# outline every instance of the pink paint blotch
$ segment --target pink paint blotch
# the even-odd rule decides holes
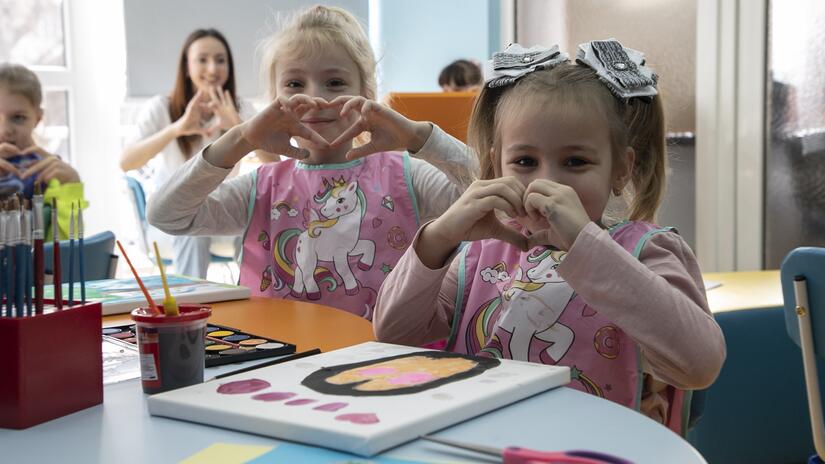
[[[220,385],[217,390],[218,393],[225,394],[241,394],[250,393],[270,387],[270,383],[259,379],[248,379],[246,380],[235,381]]]
[[[376,375],[391,374],[397,372],[397,368],[387,367],[373,367],[371,368],[367,368],[356,371],[360,374],[367,376]]]
[[[348,406],[348,403],[340,402],[336,402],[332,403],[329,403],[318,406],[312,409],[316,410],[328,412],[334,412],[344,408],[344,407]]]
[[[349,422],[360,425],[368,425],[378,423],[379,421],[378,417],[372,413],[352,413],[348,414],[343,414],[335,417],[336,420],[342,421]]]
[[[298,406],[316,402],[318,400],[310,399],[295,399],[297,400],[292,400],[285,403],[287,405],[294,406]]]
[[[396,385],[413,385],[427,382],[431,381],[437,377],[429,373],[425,372],[408,372],[395,377],[388,379],[388,383]]]
[[[252,399],[256,400],[265,401],[279,401],[291,398],[297,395],[296,393],[282,392],[268,392],[252,396]]]

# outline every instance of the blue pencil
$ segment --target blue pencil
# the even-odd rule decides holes
[[[78,228],[79,250],[79,274],[81,297],[81,303],[85,304],[86,300],[84,270],[84,229],[81,203],[78,200]]]
[[[74,212],[74,203],[72,203],[71,208],[69,228],[69,269],[68,292],[68,304],[71,306],[74,302],[73,296],[74,286],[74,235],[75,231],[74,226],[75,219]]]

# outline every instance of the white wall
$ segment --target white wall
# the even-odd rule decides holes
[[[173,87],[178,57],[182,43],[190,32],[198,28],[216,28],[227,38],[234,57],[238,93],[246,98],[264,94],[265,86],[258,84],[258,57],[255,52],[259,42],[277,30],[278,18],[315,4],[343,7],[361,20],[364,27],[368,27],[368,0],[337,0],[329,1],[289,0],[249,0],[239,1],[211,0],[123,0],[127,49],[128,93],[130,97],[142,97],[169,93]]]
[[[423,0],[413,1],[375,0],[370,2],[371,15],[378,21],[371,26],[378,29],[371,34],[379,61],[379,96],[392,91],[411,92],[441,91],[437,83],[439,72],[453,60],[463,58],[483,62],[499,49],[499,0]]]

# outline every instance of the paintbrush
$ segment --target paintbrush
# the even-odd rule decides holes
[[[28,200],[23,200],[21,204],[21,218],[22,230],[21,237],[24,248],[24,299],[27,315],[32,316],[33,314],[32,298],[33,276],[32,245],[32,218],[31,205]]]
[[[43,314],[44,276],[44,219],[43,215],[44,201],[40,184],[36,183],[34,187],[33,204],[33,230],[32,234],[34,250],[34,274],[35,296],[35,310],[37,314]]]
[[[316,348],[310,350],[282,357],[266,362],[215,376],[207,381],[218,379],[231,376],[278,364],[322,353],[320,349]]]
[[[24,301],[25,293],[24,289],[25,283],[25,273],[26,269],[25,262],[25,245],[22,239],[22,231],[21,204],[18,197],[12,198],[12,211],[11,216],[12,228],[11,241],[10,245],[14,248],[14,270],[12,271],[14,275],[14,305],[17,317],[22,317],[24,312]]]
[[[61,262],[60,251],[59,235],[58,212],[55,198],[52,198],[52,219],[51,224],[53,235],[53,278],[54,298],[55,304],[57,309],[62,309],[63,300],[62,299]]]
[[[0,203],[0,313],[4,313],[2,301],[7,297],[6,277],[7,271],[6,267],[7,265],[6,229],[7,219],[7,214],[5,210],[4,204]],[[11,314],[7,312],[6,316],[11,316]]]
[[[70,306],[74,304],[74,256],[75,234],[75,221],[74,204],[72,201],[71,205],[71,209],[69,227],[69,269],[68,292],[68,303]]]
[[[139,276],[136,270],[132,264],[125,250],[119,240],[116,240],[117,245],[131,270],[138,284],[146,299],[148,304],[149,304],[150,312],[159,316],[161,313],[158,308],[155,304],[150,295]]]
[[[77,224],[79,251],[78,249],[79,257],[79,276],[81,296],[81,304],[85,304],[86,300],[85,289],[84,264],[84,229],[81,203],[78,199],[78,224]]]
[[[167,316],[175,316],[179,315],[179,309],[175,299],[171,294],[167,281],[165,272],[162,261],[156,241],[153,241],[154,248],[157,264],[159,268],[165,297],[164,296],[163,305],[164,311]]]

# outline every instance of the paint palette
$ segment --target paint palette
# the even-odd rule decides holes
[[[206,331],[206,338],[204,342],[206,352],[205,359],[205,366],[210,367],[258,359],[287,355],[295,352],[295,345],[244,332],[238,329],[216,324],[208,324]],[[132,344],[137,344],[135,324],[102,328],[104,337],[111,337]]]

